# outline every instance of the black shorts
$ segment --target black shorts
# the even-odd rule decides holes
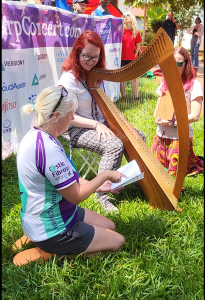
[[[121,67],[123,67],[127,65],[128,64],[134,60],[121,60]]]
[[[76,255],[81,253],[85,251],[90,244],[93,239],[95,231],[93,226],[83,222],[85,214],[85,209],[78,207],[78,220],[70,227],[62,233],[56,236],[41,242],[35,242],[35,245],[44,251],[52,254],[63,255]]]

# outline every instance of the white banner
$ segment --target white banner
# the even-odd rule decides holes
[[[26,4],[21,2],[16,2],[8,1],[2,3],[2,159],[6,158],[11,152],[16,152],[18,146],[24,135],[30,130],[32,117],[25,114],[22,120],[20,109],[23,105],[30,103],[35,104],[37,95],[45,88],[49,86],[56,85],[61,75],[61,68],[65,59],[69,54],[76,39],[83,31],[89,29],[97,32],[101,37],[105,47],[107,69],[115,69],[120,67],[121,58],[122,24],[122,19],[111,16],[98,17],[94,17],[87,15],[77,15],[61,9],[47,6]],[[105,82],[106,93],[113,102],[119,97],[119,84],[109,82]]]

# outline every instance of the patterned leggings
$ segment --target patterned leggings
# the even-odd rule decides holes
[[[117,137],[113,137],[112,140],[109,139],[105,142],[102,136],[100,141],[98,141],[98,133],[96,130],[83,128],[76,134],[72,137],[72,129],[69,133],[64,133],[63,136],[67,141],[69,141],[72,146],[76,148],[80,148],[91,151],[97,153],[101,155],[101,159],[98,170],[98,174],[104,171],[109,170],[116,170],[120,167],[124,151],[124,147],[122,141]],[[106,193],[101,194],[97,193],[98,198],[106,194]]]

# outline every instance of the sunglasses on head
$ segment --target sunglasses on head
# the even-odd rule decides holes
[[[185,61],[181,62],[177,62],[177,66],[180,67],[182,66]]]
[[[55,110],[60,106],[62,99],[68,95],[68,93],[64,87],[62,87],[61,95],[59,100],[53,110],[51,116],[52,116]]]

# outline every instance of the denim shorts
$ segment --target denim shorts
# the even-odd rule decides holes
[[[35,242],[35,245],[44,251],[52,254],[63,255],[76,255],[81,253],[85,251],[88,247],[93,239],[95,231],[93,226],[83,222],[85,214],[85,209],[78,207],[78,220],[70,227],[61,233],[49,239],[39,242]]]

